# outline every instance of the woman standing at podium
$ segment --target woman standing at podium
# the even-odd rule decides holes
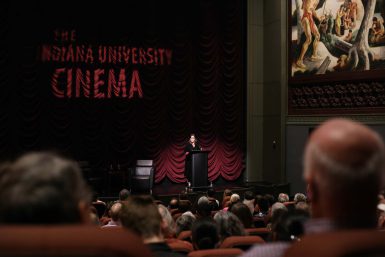
[[[191,185],[190,180],[191,182],[191,159],[188,155],[193,151],[198,151],[202,150],[195,136],[195,134],[190,134],[190,137],[188,143],[185,148],[185,154],[186,158],[185,161],[185,176],[187,179],[187,183],[189,188]]]

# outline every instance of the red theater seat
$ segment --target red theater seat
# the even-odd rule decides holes
[[[349,231],[345,231],[308,235],[301,238],[301,241],[295,243],[285,252],[285,257],[309,256],[314,257],[365,257],[376,257],[385,256],[385,232],[373,230],[351,230]]]
[[[185,254],[190,252],[193,251],[193,247],[191,243],[183,240],[175,239],[168,239],[170,240],[166,240],[166,241],[168,245],[172,250],[176,252],[183,253]]]
[[[140,256],[143,257],[152,256],[151,252],[142,242],[141,238],[128,231],[123,229],[103,230],[98,227],[88,226],[74,226],[6,226],[0,227],[0,256],[15,257],[24,257],[35,256],[54,257],[58,256],[65,257],[85,256],[90,257],[136,257]]]
[[[188,257],[233,257],[238,256],[244,252],[242,250],[233,248],[234,249],[219,249],[201,250],[193,251],[188,254]]]
[[[181,240],[190,241],[191,241],[192,233],[192,231],[190,230],[186,230],[188,231],[183,231],[179,234],[177,238]]]
[[[258,244],[265,243],[265,242],[261,237],[257,236],[233,236],[226,238],[221,244],[219,248],[238,248],[243,250],[247,250],[248,249],[255,244]]]

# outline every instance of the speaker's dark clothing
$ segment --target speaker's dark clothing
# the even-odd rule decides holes
[[[191,182],[191,158],[190,156],[186,154],[185,163],[185,176],[189,182],[190,180]],[[185,148],[185,153],[190,153],[193,151],[198,151],[202,149],[198,143],[195,143],[195,147],[193,147],[193,145],[189,143],[188,143]]]
[[[189,143],[189,144],[186,145],[185,149],[185,153],[188,152],[194,151],[199,150],[197,151],[201,150],[201,148],[199,144],[195,143],[195,147],[193,147],[193,145]]]

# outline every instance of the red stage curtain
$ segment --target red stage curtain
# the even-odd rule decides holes
[[[209,177],[211,181],[221,177],[227,180],[236,180],[244,170],[245,148],[245,86],[245,0],[211,0],[167,1],[148,0],[144,1],[111,1],[103,7],[97,5],[92,1],[69,1],[58,9],[44,1],[3,1],[0,5],[0,44],[0,159],[6,159],[29,150],[56,149],[80,160],[88,160],[96,167],[107,167],[112,163],[128,166],[133,165],[136,159],[154,159],[156,166],[156,183],[167,177],[174,182],[184,182],[184,149],[190,133],[195,133],[204,149],[209,151]],[[49,77],[54,67],[36,60],[36,50],[40,44],[52,41],[52,31],[56,28],[75,28],[79,39],[92,44],[145,45],[165,47],[173,50],[172,65],[159,67],[153,66],[137,66],[145,98],[121,99],[59,99],[52,96]]]

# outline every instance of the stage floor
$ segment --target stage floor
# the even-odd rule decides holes
[[[198,196],[206,194],[209,188],[213,188],[216,192],[215,197],[221,200],[223,196],[223,192],[225,189],[229,189],[243,197],[243,193],[248,190],[253,190],[253,188],[241,185],[239,182],[227,182],[223,183],[223,181],[218,183],[213,183],[212,187],[202,188],[193,188],[193,190],[187,191],[188,198],[192,200]],[[168,181],[163,181],[162,183],[154,185],[152,191],[152,195],[154,199],[159,200],[167,204],[171,198],[178,198],[180,194],[185,193],[187,184],[185,183],[175,183]],[[106,195],[102,195],[98,198],[104,201],[114,201],[118,199],[118,191],[112,192]]]

